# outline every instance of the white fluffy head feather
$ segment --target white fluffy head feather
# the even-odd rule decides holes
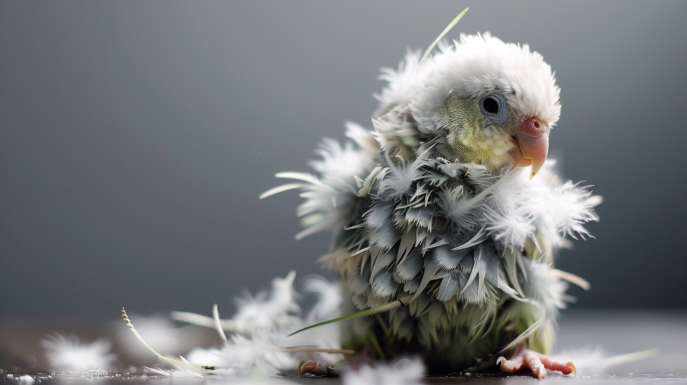
[[[409,108],[416,120],[420,123],[418,128],[424,132],[431,132],[436,129],[434,117],[437,108],[452,91],[461,95],[478,98],[495,91],[500,91],[513,111],[525,117],[535,116],[552,126],[559,120],[561,107],[559,101],[560,89],[556,86],[554,75],[550,67],[539,53],[530,51],[529,46],[506,43],[488,33],[474,35],[461,35],[460,40],[450,44],[439,44],[440,52],[429,58],[421,66],[419,52],[408,52],[397,70],[386,68],[382,70],[381,79],[389,82],[388,86],[377,96],[383,109],[395,104],[400,111]]]

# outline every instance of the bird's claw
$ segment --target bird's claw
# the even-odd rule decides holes
[[[523,349],[518,352],[509,360],[502,356],[497,359],[496,363],[504,373],[514,373],[523,370],[529,370],[533,377],[540,379],[546,378],[547,370],[558,371],[566,375],[570,374],[577,375],[576,366],[572,361],[566,362],[556,361],[542,354],[527,349]]]
[[[337,377],[340,375],[339,371],[331,365],[325,363],[309,360],[305,360],[307,361],[302,361],[299,365],[299,373],[302,375],[310,374],[316,376]]]

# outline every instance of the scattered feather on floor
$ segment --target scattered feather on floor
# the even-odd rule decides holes
[[[199,346],[208,346],[208,335],[204,330],[193,327],[181,326],[165,316],[159,315],[148,316],[132,313],[132,318],[136,320],[136,327],[139,332],[152,347],[159,351],[174,355],[182,355]],[[144,365],[152,364],[150,352],[143,346],[122,322],[118,321],[113,327],[114,336],[118,347],[122,347],[123,358]]]
[[[28,375],[24,375],[22,376],[17,378],[17,381],[22,385],[30,385],[34,383],[35,381],[36,380],[32,377]]]
[[[426,383],[423,380],[425,372],[425,368],[423,364],[420,360],[413,360],[403,359],[392,366],[380,364],[373,367],[365,365],[358,370],[346,372],[343,377],[343,385],[417,385]]]
[[[259,374],[247,378],[233,379],[229,382],[233,385],[286,385],[297,384],[295,382],[280,378],[270,377],[266,374]],[[148,374],[169,378],[172,380],[177,379],[191,380],[199,378],[204,378],[204,376],[191,371],[179,369],[144,368]],[[222,375],[215,376],[217,381],[225,379]]]
[[[238,310],[236,315],[232,319],[235,325],[236,331],[242,333],[250,332],[256,328],[277,328],[283,325],[287,325],[297,321],[298,319],[295,315],[301,310],[295,299],[295,293],[293,287],[293,282],[296,275],[295,271],[291,271],[285,278],[275,278],[272,282],[272,291],[268,294],[264,290],[253,297],[249,292],[245,292],[243,297],[240,297],[235,300]]]
[[[640,360],[654,356],[658,354],[658,350],[654,349],[641,351],[633,353],[612,356],[604,351],[601,347],[585,348],[565,350],[559,354],[552,356],[552,360],[569,361],[574,362],[576,367],[578,376],[595,376],[609,373],[610,369],[615,366],[624,364]]]
[[[268,375],[275,375],[279,372],[277,368],[291,368],[299,363],[284,353],[280,353],[280,347],[273,344],[267,336],[253,335],[251,339],[238,335],[232,335],[221,348],[217,349],[194,350],[188,357],[189,362],[195,365],[214,367],[213,373],[232,378],[243,378],[254,377],[257,373],[261,376]]]
[[[80,372],[99,368],[105,370],[112,369],[117,358],[111,351],[111,343],[103,339],[98,340],[91,343],[84,342],[80,342],[78,337],[74,335],[64,335],[56,333],[46,337],[41,343],[45,351],[49,366],[53,371],[60,372]]]
[[[220,319],[220,325],[224,331],[237,333],[250,334],[257,328],[272,330],[278,328],[298,323],[301,309],[296,300],[297,296],[293,288],[293,284],[296,274],[294,270],[284,278],[273,278],[271,292],[261,291],[254,295],[246,290],[241,297],[234,298],[237,309],[236,314],[229,319]],[[171,314],[173,320],[210,328],[216,328],[215,320],[211,317],[193,313],[176,311]]]
[[[191,364],[204,367],[214,367],[213,374],[221,374],[233,378],[250,378],[255,372],[275,374],[284,371],[297,369],[299,361],[310,359],[334,363],[343,359],[343,355],[325,353],[311,350],[341,349],[338,325],[329,325],[292,336],[287,335],[308,325],[340,316],[340,311],[342,299],[339,286],[321,277],[308,279],[304,285],[304,291],[315,294],[318,299],[308,312],[303,312],[297,301],[301,296],[294,289],[295,272],[291,272],[284,278],[274,278],[270,292],[263,291],[255,295],[246,292],[237,302],[238,309],[235,315],[227,319],[219,319],[192,313],[175,312],[171,315],[176,320],[210,328],[221,328],[220,337],[226,332],[231,333],[224,344],[218,348],[202,349],[198,348],[191,351],[186,358]]]
[[[168,377],[198,378],[209,377],[230,379],[234,381],[267,379],[285,371],[297,369],[300,360],[315,359],[326,362],[336,362],[342,359],[338,326],[330,325],[289,337],[290,333],[311,324],[340,316],[341,298],[338,284],[332,283],[321,277],[308,279],[304,285],[304,291],[316,296],[317,300],[308,311],[303,311],[297,300],[303,297],[294,290],[295,272],[291,272],[284,278],[274,278],[271,291],[264,291],[254,295],[246,293],[236,301],[238,310],[234,316],[221,320],[216,306],[209,316],[190,313],[174,313],[172,318],[216,330],[220,335],[218,347],[202,348],[203,342],[193,338],[194,334],[170,320],[159,316],[150,317],[134,315],[131,321],[122,308],[126,324],[114,332],[125,352],[140,362],[158,359],[157,367],[132,367],[129,371]],[[76,335],[53,334],[42,341],[50,369],[58,373],[88,377],[85,373],[105,376],[114,372],[117,358],[111,351],[110,341],[100,340],[90,343],[82,343]]]
[[[308,325],[341,316],[341,297],[339,285],[320,277],[308,279],[303,286],[303,292],[314,293],[318,300],[305,312],[297,302],[302,296],[293,289],[295,273],[291,272],[284,278],[274,278],[271,291],[242,297],[238,311],[234,316],[226,319],[219,319],[219,312],[210,316],[189,313],[196,324],[215,329],[219,324],[227,338],[216,347],[180,350],[180,344],[190,345],[172,322],[160,317],[132,317],[141,336],[164,355],[171,359],[161,358],[160,367],[143,367],[139,372],[170,378],[209,378],[229,380],[237,384],[287,384],[292,382],[276,376],[287,371],[293,371],[303,359],[334,363],[343,359],[344,355],[314,352],[310,350],[340,349],[339,325],[330,324],[288,337],[291,332]],[[63,373],[79,374],[83,378],[112,374],[117,357],[111,352],[111,344],[104,339],[89,343],[80,342],[76,335],[52,334],[42,341],[51,370]],[[424,383],[425,366],[421,361],[405,359],[393,365],[363,366],[357,370],[349,369],[343,372],[343,384],[348,385],[387,384],[412,385]],[[593,349],[568,350],[551,358],[574,361],[580,376],[604,375],[610,367],[655,355],[656,351],[646,351],[612,357],[599,348]],[[140,349],[149,358],[155,357],[129,330],[130,338],[128,349]],[[184,355],[176,359],[166,354]]]

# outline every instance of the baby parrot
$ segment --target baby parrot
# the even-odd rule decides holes
[[[421,58],[419,52],[409,52],[396,70],[383,68],[381,78],[388,83],[381,93],[370,131],[354,123],[347,123],[346,136],[351,140],[343,145],[326,139],[317,152],[322,158],[310,163],[318,175],[288,172],[276,176],[296,180],[266,192],[263,197],[291,189],[300,189],[305,202],[297,209],[305,228],[297,239],[326,229],[333,232],[331,252],[320,259],[341,280],[347,304],[344,314],[363,313],[342,323],[342,345],[378,359],[413,356],[423,357],[430,374],[447,374],[478,367],[498,366],[505,373],[524,371],[543,379],[547,369],[569,374],[576,370],[573,363],[549,360],[558,310],[565,306],[567,281],[587,286],[582,279],[554,268],[555,251],[570,244],[566,237],[589,236],[582,224],[597,219],[593,207],[601,201],[584,187],[559,180],[551,170],[553,161],[546,161],[550,134],[560,115],[559,89],[549,65],[526,45],[507,44],[488,33],[461,37],[459,41],[438,44],[438,53]]]

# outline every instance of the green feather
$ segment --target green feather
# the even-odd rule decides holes
[[[355,318],[362,317],[379,313],[384,312],[400,307],[403,303],[399,300],[393,301],[374,308],[365,310],[360,312],[317,323],[298,330],[288,335],[292,336],[303,331],[311,329],[320,326],[326,325],[332,323],[343,321]]]
[[[456,25],[469,9],[470,8],[466,8],[449,24],[428,48],[421,59],[420,64],[421,65],[429,55],[434,48],[445,35]]]

